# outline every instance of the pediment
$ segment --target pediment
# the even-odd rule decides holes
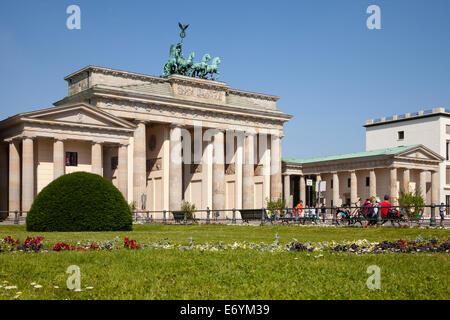
[[[28,119],[36,121],[41,121],[53,124],[69,125],[72,124],[94,126],[98,127],[113,128],[133,129],[134,125],[127,121],[114,116],[102,110],[100,110],[92,106],[85,104],[78,104],[73,105],[51,108],[28,113],[23,115],[24,120]]]
[[[425,160],[440,161],[444,159],[439,155],[431,150],[421,145],[416,147],[399,153],[394,156],[413,160]]]

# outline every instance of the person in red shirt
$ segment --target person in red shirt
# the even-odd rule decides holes
[[[387,218],[388,214],[388,212],[391,208],[391,203],[387,200],[389,200],[389,196],[387,195],[384,196],[384,201],[380,203],[381,207],[381,218]]]

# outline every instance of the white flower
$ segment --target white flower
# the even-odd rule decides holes
[[[43,288],[41,287],[43,286],[38,284],[33,287],[38,289],[41,288]]]
[[[55,289],[59,289],[59,286],[54,286]]]
[[[81,292],[82,290],[78,288],[73,291],[77,292]]]
[[[17,287],[15,286],[8,286],[4,287],[6,290],[17,289]]]
[[[34,286],[38,283],[35,282],[30,283],[31,286]]]
[[[88,290],[91,290],[95,288],[91,286],[89,286],[85,288]]]

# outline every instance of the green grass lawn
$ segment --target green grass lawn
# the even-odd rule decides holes
[[[0,289],[0,299],[13,299],[18,291],[23,292],[18,299],[450,299],[449,272],[449,253],[400,254],[396,253],[358,255],[349,253],[334,253],[324,252],[321,257],[317,253],[297,252],[263,252],[252,250],[244,250],[212,252],[169,250],[140,250],[134,251],[122,249],[114,251],[86,252],[0,253],[0,283],[5,280],[18,288],[13,290]],[[28,233],[23,226],[0,226],[0,237],[10,235],[22,241],[26,236],[44,235],[46,244],[64,241],[73,244],[81,240],[103,240],[128,237],[144,243],[167,239],[188,244],[191,236],[197,244],[212,241],[221,241],[228,243],[239,241],[272,243],[277,232],[281,243],[288,243],[294,238],[302,242],[335,241],[364,239],[375,241],[403,239],[412,240],[419,236],[445,238],[450,236],[450,230],[376,228],[370,229],[270,226],[148,226],[136,225],[133,232]],[[81,282],[82,292],[74,292],[66,289],[66,268],[71,265],[78,265],[81,269]],[[369,290],[366,286],[367,275],[366,270],[371,264],[381,267],[381,290]],[[29,284],[34,281],[44,287],[37,289]],[[87,286],[93,286],[93,290],[83,290]]]

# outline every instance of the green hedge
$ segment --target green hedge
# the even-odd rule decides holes
[[[27,231],[127,231],[132,230],[132,215],[129,206],[121,193],[111,182],[100,176],[95,174],[84,172],[78,172],[64,175],[55,180],[45,187],[36,197],[26,218]]]

